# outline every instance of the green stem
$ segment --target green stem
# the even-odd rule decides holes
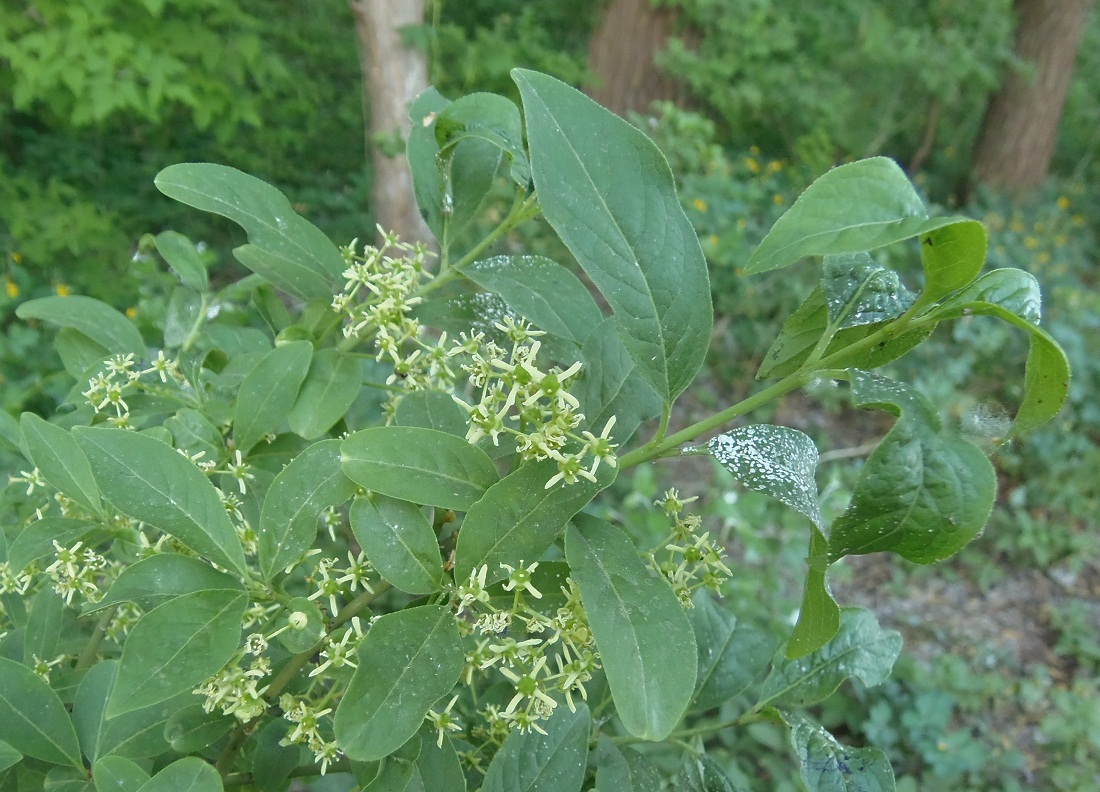
[[[210,305],[208,293],[201,294],[200,305],[192,325],[187,335],[180,348],[180,352],[184,353],[190,350],[194,343],[198,340],[201,329],[205,321],[206,315]]]
[[[502,236],[512,230],[523,222],[536,216],[541,211],[533,194],[525,197],[521,193],[517,193],[516,199],[507,216],[485,237],[448,270],[447,274],[459,272]]]
[[[79,657],[74,670],[79,672],[92,666],[95,661],[99,647],[106,636],[108,626],[115,614],[118,606],[113,606],[104,611],[94,627],[93,632]]]
[[[215,769],[223,778],[227,776],[235,760],[249,733],[248,727],[244,724],[239,724],[232,733],[226,746],[216,762]]]

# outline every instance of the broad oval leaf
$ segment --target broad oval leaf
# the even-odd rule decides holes
[[[737,428],[708,440],[706,450],[741,483],[749,489],[769,495],[811,519],[817,527],[822,525],[815,474],[818,457],[818,451],[812,440],[802,432],[786,427],[767,424],[756,424]]]
[[[102,757],[113,754],[133,759],[157,756],[167,751],[169,746],[165,736],[166,725],[173,714],[186,705],[192,694],[186,691],[165,701],[112,718],[106,718],[106,705],[117,679],[119,663],[114,660],[104,660],[93,666],[81,680],[73,702],[72,717],[83,752],[94,765]]]
[[[841,329],[887,321],[901,316],[916,301],[916,296],[903,285],[897,273],[880,265],[867,252],[824,256],[822,286],[826,301],[830,323]]]
[[[114,507],[126,515],[172,535],[212,561],[245,574],[246,568],[242,546],[236,532],[214,487],[199,469],[164,442],[124,429],[77,427],[73,429],[74,437],[89,459],[101,491]]]
[[[237,396],[234,417],[233,439],[237,449],[245,454],[267,434],[277,429],[288,416],[294,404],[300,387],[308,372],[313,348],[309,341],[295,341],[276,347],[264,356],[244,378]]]
[[[322,349],[313,355],[308,371],[298,391],[296,399],[287,417],[291,430],[303,438],[312,440],[322,436],[342,418],[355,400],[362,387],[361,365],[357,357],[332,349]]]
[[[581,513],[566,530],[566,556],[582,599],[620,719],[632,735],[654,741],[662,740],[675,728],[690,702],[695,686],[697,651],[691,624],[667,581],[654,576],[641,559],[631,540],[619,529],[596,518]]]
[[[444,739],[441,745],[437,745],[436,738],[422,732],[422,747],[417,759],[413,779],[414,783],[419,779],[420,787],[412,787],[408,792],[465,792],[467,787],[462,765],[453,745],[449,739]]]
[[[183,283],[200,292],[206,291],[209,285],[207,271],[193,242],[183,234],[170,230],[157,234],[153,239],[157,251],[177,275]]]
[[[705,754],[696,755],[686,754],[682,763],[681,771],[676,780],[676,792],[742,792],[738,789],[735,789],[723,770],[717,762]]]
[[[640,375],[634,362],[616,331],[614,318],[608,318],[594,329],[584,342],[581,352],[583,363],[579,388],[575,391],[590,430],[598,435],[613,416],[616,420],[610,434],[618,445],[623,446],[630,440],[642,422],[661,414],[661,398],[647,381]]]
[[[17,763],[23,758],[22,754],[6,742],[0,740],[0,773]]]
[[[455,563],[456,578],[463,581],[477,568],[487,564],[489,582],[506,576],[499,564],[505,563],[515,566],[522,560],[529,563],[538,559],[557,538],[571,518],[614,480],[616,470],[603,464],[597,472],[597,483],[583,479],[572,485],[561,484],[547,489],[545,485],[557,472],[557,463],[551,460],[526,463],[509,474],[488,489],[483,498],[471,506],[458,533]]]
[[[443,582],[443,566],[436,533],[417,505],[377,494],[355,497],[350,513],[350,523],[354,536],[372,565],[383,578],[400,590],[412,594],[428,594],[440,590]]]
[[[251,244],[235,251],[239,260],[282,290],[300,299],[329,298],[339,289],[341,275],[346,265],[340,252],[325,234],[295,212],[287,198],[277,189],[254,177],[230,167],[208,163],[185,163],[166,167],[155,178],[154,183],[162,193],[192,207],[228,218],[244,228]]]
[[[574,712],[559,704],[552,716],[539,724],[546,733],[513,731],[495,755],[486,772],[481,792],[579,792],[583,783],[587,761],[591,722],[588,708],[581,703]]]
[[[180,596],[204,590],[216,589],[245,591],[244,586],[237,578],[216,569],[203,560],[174,553],[160,553],[139,560],[123,570],[100,601],[85,606],[83,614],[99,611],[128,601],[137,605],[144,611],[148,611]]]
[[[20,425],[27,450],[34,464],[49,483],[64,494],[97,515],[103,514],[100,494],[87,458],[68,431],[44,420],[33,413],[26,412],[21,415]]]
[[[895,382],[853,370],[853,397],[860,406],[885,402],[903,411],[899,420],[865,462],[847,510],[832,524],[829,539],[829,557],[832,562],[846,555],[890,551],[916,563],[929,564],[949,557],[968,543],[981,531],[992,509],[996,491],[996,476],[991,464],[979,448],[943,429],[933,410],[915,392]]]
[[[435,135],[440,148],[439,158],[445,161],[451,154],[451,150],[464,140],[477,139],[487,142],[500,149],[510,159],[512,180],[521,187],[526,187],[530,179],[530,166],[523,145],[523,130],[519,110],[512,101],[500,95],[484,92],[479,92],[466,95],[448,104],[437,113],[434,126]]]
[[[237,724],[236,718],[219,713],[206,712],[201,704],[192,703],[175,712],[162,729],[164,737],[174,751],[185,754],[199,752],[213,744]]]
[[[334,725],[337,742],[348,757],[360,761],[376,761],[398,749],[418,731],[428,710],[454,687],[462,671],[465,655],[453,612],[447,607],[426,605],[381,616],[374,623],[358,647],[358,666],[336,711]]]
[[[417,427],[388,426],[366,429],[350,435],[341,446],[343,471],[348,478],[369,490],[402,500],[464,511],[483,496],[486,490],[500,478],[490,458],[482,451],[461,438],[445,432]]]
[[[93,767],[93,778],[96,788],[96,792],[137,792],[150,778],[149,774],[133,761],[120,756],[110,755],[97,760]]]
[[[25,627],[24,642],[24,664],[33,668],[37,658],[48,661],[55,658],[64,615],[65,601],[52,587],[47,585],[40,588],[29,601],[29,613]]]
[[[7,553],[7,561],[12,571],[22,571],[30,563],[54,552],[54,541],[69,548],[73,543],[89,534],[95,534],[100,531],[94,524],[83,520],[55,517],[46,517],[31,523],[12,541]]]
[[[174,762],[161,770],[140,788],[139,792],[225,792],[221,777],[214,766],[196,757],[185,757]]]
[[[819,724],[799,713],[784,712],[781,716],[789,725],[791,746],[799,762],[801,776],[808,792],[894,792],[896,788],[894,773],[885,754],[877,748],[853,748],[842,744]]]
[[[397,406],[395,414],[395,423],[400,426],[425,428],[441,431],[464,438],[467,434],[468,426],[466,413],[449,394],[437,391],[422,390],[412,392],[402,398]]]
[[[537,256],[497,256],[475,262],[463,269],[462,274],[484,289],[499,294],[512,309],[548,333],[582,344],[591,332],[605,318],[585,285],[567,268],[548,258]]]
[[[341,441],[334,439],[315,443],[300,454],[276,476],[266,494],[260,516],[258,534],[258,550],[260,567],[264,578],[269,580],[278,571],[297,561],[316,539],[318,521],[323,511],[342,504],[353,496],[358,487],[341,472]]]
[[[164,701],[180,693],[191,690],[223,667],[232,657],[240,642],[241,620],[248,601],[247,595],[237,590],[206,590],[184,595],[157,607],[145,614],[132,628],[123,647],[117,680],[107,704],[107,717],[114,717]]]
[[[0,739],[23,755],[54,764],[83,768],[77,736],[68,713],[60,699],[47,683],[29,668],[6,658],[0,658]]]
[[[987,273],[935,309],[934,318],[939,319],[950,319],[970,315],[973,311],[972,303],[982,303],[996,305],[1035,325],[1040,323],[1042,312],[1041,290],[1038,281],[1029,273],[1015,268],[1000,268]]]
[[[693,710],[705,710],[717,707],[747,689],[768,664],[777,649],[777,639],[769,633],[740,622],[735,616],[715,602],[708,592],[701,590],[694,597],[694,607],[689,613],[698,649],[698,669],[696,687],[692,702]]]
[[[832,594],[827,581],[827,572],[829,564],[828,541],[823,533],[815,526],[811,531],[811,535],[807,560],[808,568],[797,622],[787,644],[786,657],[791,660],[801,657],[822,647],[839,632],[841,611]]]
[[[106,304],[93,298],[76,295],[65,296],[54,296],[29,300],[20,304],[16,310],[17,316],[22,319],[38,319],[65,328],[71,328],[80,332],[113,354],[133,354],[141,358],[145,351],[144,343],[138,330],[123,314]]]
[[[105,347],[89,338],[83,333],[68,327],[61,327],[54,338],[54,346],[66,372],[80,383],[79,388],[83,388],[83,381],[89,377],[93,366],[98,371],[103,361],[111,355]]]
[[[600,736],[594,762],[596,766],[596,792],[660,792],[662,786],[660,776],[653,764],[637,751],[626,747],[618,748],[605,733]]]
[[[901,650],[902,640],[899,632],[881,628],[872,612],[862,609],[842,609],[839,631],[829,643],[807,656],[797,659],[787,659],[782,649],[773,661],[773,668],[762,685],[755,711],[769,705],[807,706],[818,703],[831,696],[845,679],[853,677],[870,687],[880,684],[888,677]]]
[[[511,74],[519,87],[525,111],[534,181],[544,216],[605,297],[616,316],[624,341],[643,375],[668,405],[689,385],[701,365],[709,345],[712,322],[711,294],[706,262],[693,229],[676,196],[672,174],[660,150],[642,132],[566,84],[543,74],[517,69]]]
[[[863,252],[873,250],[898,241],[929,233],[937,228],[959,222],[965,218],[929,218],[927,209],[906,175],[894,161],[884,157],[876,157],[838,166],[814,181],[774,225],[750,257],[745,269],[746,274],[754,274],[787,266],[805,256]]]
[[[984,226],[976,220],[961,219],[922,235],[920,246],[922,266],[925,276],[925,283],[918,301],[921,306],[936,302],[943,297],[972,283],[985,263],[987,248],[987,239]]]

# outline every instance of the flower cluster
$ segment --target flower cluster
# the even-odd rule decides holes
[[[317,589],[307,598],[312,600],[326,599],[331,615],[336,616],[340,609],[338,600],[360,589],[369,593],[374,591],[367,581],[372,568],[364,553],[354,555],[348,551],[348,566],[338,568],[339,560],[335,558],[322,558],[317,562],[315,575],[310,578],[317,585]]]
[[[326,739],[321,730],[323,724],[330,730],[330,719],[331,707],[320,708],[305,699],[296,697],[285,693],[279,700],[279,704],[284,713],[283,717],[295,725],[280,742],[281,745],[304,744],[314,755],[314,762],[321,762],[321,774],[325,775],[329,764],[337,759],[342,755],[335,741]]]
[[[211,712],[217,707],[224,714],[233,716],[245,724],[266,712],[267,704],[263,697],[268,686],[259,687],[260,683],[271,673],[270,661],[265,656],[255,656],[246,669],[241,664],[246,654],[256,647],[252,635],[235,659],[193,692],[197,695],[204,695],[206,699],[202,706],[205,712]]]
[[[456,587],[455,594],[458,615],[467,615],[458,622],[463,631],[481,636],[467,655],[461,681],[471,687],[476,676],[494,672],[510,684],[515,692],[504,707],[489,705],[480,710],[483,723],[472,730],[472,736],[500,745],[511,730],[544,732],[538,723],[551,716],[558,703],[552,694],[562,694],[571,710],[575,708],[573,694],[587,698],[585,685],[599,665],[579,593],[571,578],[561,588],[565,602],[549,616],[528,604],[528,596],[540,601],[544,596],[535,586],[532,577],[539,563],[526,565],[521,561],[518,566],[500,565],[509,574],[503,588],[513,594],[510,608],[504,609],[494,606],[486,586],[488,569],[484,566],[472,571],[468,580]],[[429,712],[428,719],[440,734],[461,728],[452,714],[453,700],[442,713]]]
[[[365,246],[359,252],[357,239],[341,250],[348,268],[343,273],[346,282],[342,291],[333,298],[332,308],[344,317],[343,335],[348,338],[372,338],[377,361],[388,360],[394,367],[386,383],[399,391],[387,406],[391,413],[402,392],[432,388],[447,389],[454,381],[454,373],[448,364],[446,334],[431,342],[422,338],[421,325],[410,313],[422,299],[417,294],[428,275],[425,268],[430,252],[421,244],[405,243],[379,227],[383,240],[381,247]]]
[[[125,427],[129,421],[129,406],[125,398],[137,389],[138,382],[143,375],[155,373],[162,383],[167,383],[169,379],[181,384],[185,379],[176,360],[167,358],[162,349],[147,369],[138,370],[134,354],[116,354],[104,361],[102,370],[89,380],[88,389],[81,393],[97,413],[107,413],[107,422],[114,426]]]
[[[673,522],[672,530],[658,549],[647,554],[650,566],[668,579],[682,605],[692,607],[691,595],[693,591],[701,587],[707,587],[717,592],[732,573],[724,562],[725,550],[721,545],[711,540],[709,532],[699,533],[702,521],[696,514],[683,515],[684,507],[697,498],[682,499],[676,489],[672,488],[666,491],[662,497],[654,502]],[[657,555],[662,548],[666,554],[663,561],[658,560]]]
[[[572,484],[584,479],[594,482],[601,462],[615,468],[617,462],[610,434],[615,422],[614,416],[607,422],[599,437],[588,431],[575,432],[584,420],[579,401],[569,390],[581,367],[580,361],[563,370],[557,367],[544,371],[535,364],[542,343],[536,338],[544,334],[523,321],[507,317],[495,326],[511,341],[511,349],[507,350],[480,332],[464,333],[448,354],[466,358],[461,365],[472,385],[480,391],[475,404],[453,397],[467,412],[469,427],[466,440],[474,444],[487,436],[497,446],[503,433],[512,437],[522,460],[555,460],[558,471],[545,485],[548,489],[561,482]]]
[[[107,559],[79,541],[70,547],[66,547],[54,540],[53,545],[55,550],[56,560],[42,572],[52,581],[54,591],[62,597],[67,604],[72,604],[72,597],[77,594],[90,602],[96,602],[100,597],[99,576],[108,565]]]

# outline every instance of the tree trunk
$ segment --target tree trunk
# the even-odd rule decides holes
[[[1031,66],[1032,75],[1011,71],[987,107],[974,155],[974,173],[978,182],[1013,192],[1022,192],[1039,186],[1046,178],[1055,147],[1057,131],[1086,19],[1094,0],[1015,0],[1014,6],[1017,17],[1016,55]]]
[[[402,27],[423,23],[425,0],[352,0],[351,5],[355,17],[363,82],[364,115],[366,119],[366,146],[371,155],[374,169],[371,199],[374,218],[378,224],[408,241],[430,241],[432,237],[417,208],[411,177],[403,150],[392,156],[378,140],[406,140],[411,126],[408,116],[408,105],[428,86],[426,58],[423,53],[402,43],[400,32]]]
[[[668,100],[682,104],[687,95],[683,86],[663,73],[654,62],[655,55],[662,50],[673,28],[675,11],[668,8],[654,8],[648,0],[612,0],[590,41],[588,56],[588,68],[597,78],[597,85],[588,91],[591,98],[620,115],[633,111],[645,112],[653,101]]]

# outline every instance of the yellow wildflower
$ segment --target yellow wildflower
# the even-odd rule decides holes
[[[8,298],[13,299],[17,298],[20,293],[20,287],[9,277],[5,279],[5,291]]]
[[[1059,196],[1057,199],[1056,204],[1059,209],[1064,210],[1068,209],[1070,204],[1070,200],[1065,196]]]
[[[755,158],[751,157],[748,157],[743,160],[745,165],[751,173],[755,174],[759,173],[760,169],[759,164]]]
[[[708,208],[706,201],[701,198],[695,198],[692,203],[693,207],[698,211],[702,213],[706,212]]]
[[[55,293],[59,296],[63,297],[71,295],[72,291],[71,287],[64,283],[60,283],[54,286]]]

